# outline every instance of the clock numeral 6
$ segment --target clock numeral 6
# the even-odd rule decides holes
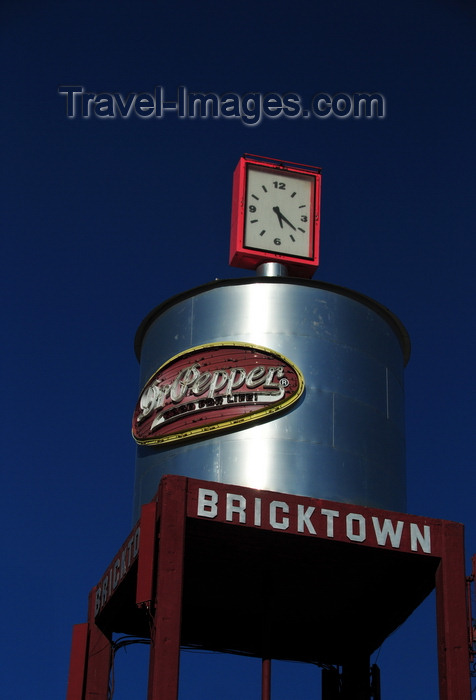
[[[279,238],[275,238],[274,240],[274,244],[278,246],[281,245],[281,239]]]

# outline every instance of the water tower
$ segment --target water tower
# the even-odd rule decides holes
[[[140,365],[140,389],[131,429],[138,444],[134,501],[134,528],[90,594],[88,623],[74,627],[68,700],[107,700],[113,632],[151,638],[148,700],[176,700],[181,645],[251,655],[263,659],[262,699],[269,699],[271,659],[290,659],[321,664],[323,700],[380,698],[379,669],[370,666],[370,655],[411,613],[436,586],[437,592],[440,683],[440,699],[469,700],[469,630],[466,603],[462,525],[406,514],[404,407],[403,371],[410,354],[409,338],[401,322],[382,305],[354,291],[310,280],[318,265],[321,169],[245,155],[234,172],[230,265],[256,270],[256,277],[216,281],[164,301],[144,319],[136,335],[136,352]],[[361,640],[349,653],[346,634],[349,619]]]

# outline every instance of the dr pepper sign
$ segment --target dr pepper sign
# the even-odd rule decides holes
[[[300,370],[288,359],[272,350],[243,343],[213,343],[188,349],[172,358],[159,368],[145,385],[140,395],[134,412],[132,429],[133,437],[139,444],[156,445],[203,435],[239,426],[250,421],[261,419],[288,408],[300,398],[304,388],[304,381]]]

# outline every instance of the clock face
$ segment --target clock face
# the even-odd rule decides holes
[[[308,175],[249,165],[247,175],[245,215],[244,245],[250,248],[310,259],[313,255],[312,242],[313,220],[314,178]]]

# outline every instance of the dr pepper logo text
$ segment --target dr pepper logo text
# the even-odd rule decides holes
[[[140,444],[154,445],[207,434],[212,431],[228,429],[246,422],[260,419],[287,408],[299,399],[304,389],[304,382],[301,372],[286,358],[271,350],[242,343],[216,343],[192,348],[177,355],[160,367],[147,383],[141,393],[134,412],[132,431],[134,439]]]

